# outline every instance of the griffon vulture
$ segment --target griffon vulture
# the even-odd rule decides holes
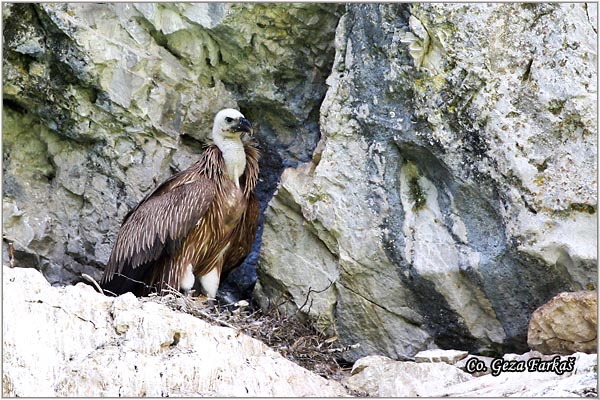
[[[252,138],[252,125],[238,110],[224,109],[216,114],[212,131],[212,144],[208,145],[198,161],[188,168],[170,177],[147,196],[125,216],[101,281],[102,288],[117,295],[130,291],[137,295],[145,295],[154,291],[163,295],[168,290],[179,290],[189,292],[198,278],[205,293],[209,298],[214,298],[217,292],[221,276],[240,264],[251,250],[258,224],[259,206],[254,191],[258,176],[258,162],[259,154],[256,143]]]

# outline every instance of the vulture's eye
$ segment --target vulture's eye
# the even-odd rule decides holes
[[[226,122],[230,123],[234,120],[232,118],[228,117],[226,117],[225,120]]]

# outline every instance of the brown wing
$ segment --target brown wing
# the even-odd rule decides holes
[[[255,194],[253,193],[249,195],[248,206],[236,228],[232,235],[231,246],[225,256],[223,268],[222,276],[226,276],[229,272],[242,263],[251,250],[254,242],[259,220],[259,203]]]
[[[107,288],[117,294],[123,293],[135,283],[128,285],[125,280],[142,281],[152,285],[146,278],[162,274],[153,273],[152,268],[162,268],[166,263],[154,263],[164,256],[173,254],[178,250],[183,239],[204,215],[215,197],[216,187],[212,180],[203,175],[178,174],[165,182],[143,200],[126,216],[118,234],[117,239],[101,281],[106,284]]]

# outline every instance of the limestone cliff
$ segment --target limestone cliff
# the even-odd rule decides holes
[[[83,271],[97,278],[108,259],[121,218],[157,183],[196,160],[216,110],[236,106],[254,122],[263,154],[259,190],[264,217],[253,254],[231,280],[249,295],[256,279],[255,266],[260,247],[259,281],[254,294],[261,304],[286,297],[287,313],[302,307],[321,329],[338,335],[341,346],[361,344],[343,355],[350,361],[374,353],[401,360],[431,346],[492,353],[525,351],[528,318],[535,309],[560,292],[595,288],[597,269],[597,64],[596,4],[267,4],[201,3],[35,4],[16,3],[3,5],[3,225],[5,242],[14,242],[17,266],[35,266],[54,285],[74,283]]]
[[[400,359],[428,347],[457,348],[479,352],[526,351],[527,324],[532,311],[561,291],[595,287],[597,268],[597,124],[596,7],[590,4],[373,4],[348,6],[337,27],[335,60],[320,118],[322,137],[311,162],[284,171],[278,191],[267,209],[257,289],[261,298],[286,295],[297,308],[304,304],[310,287],[315,292],[309,314],[324,328],[336,332],[345,344],[362,343],[349,358],[377,353]]]

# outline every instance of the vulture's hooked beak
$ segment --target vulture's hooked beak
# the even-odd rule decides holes
[[[251,135],[253,134],[253,130],[252,125],[250,121],[242,117],[242,118],[239,119],[239,123],[233,129],[237,132],[245,132]]]

